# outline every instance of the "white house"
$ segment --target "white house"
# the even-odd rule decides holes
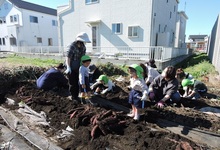
[[[57,11],[54,9],[19,0],[0,0],[0,51],[6,50],[17,51],[20,47],[35,46],[58,46],[58,32],[57,15]]]
[[[181,46],[178,41],[185,42],[185,27],[187,16],[178,12],[178,6],[179,0],[109,0],[70,0],[68,5],[58,7],[59,40],[59,45],[63,46],[67,45],[74,40],[75,36],[80,32],[84,31],[88,34],[92,42],[91,44],[87,44],[87,47],[93,46],[94,47],[115,47],[119,46],[140,47],[160,46],[171,47],[176,47]],[[176,28],[178,22],[179,22],[178,27],[178,31]],[[185,20],[180,18],[185,17]]]

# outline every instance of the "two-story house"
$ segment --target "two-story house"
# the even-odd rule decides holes
[[[6,50],[17,51],[19,48],[27,46],[58,46],[58,31],[57,14],[57,10],[38,5],[20,0],[0,0],[0,51]]]
[[[75,36],[80,32],[84,31],[88,34],[92,42],[91,44],[87,44],[87,47],[117,47],[121,46],[126,47],[149,47],[153,46],[176,47],[182,47],[185,41],[185,27],[187,16],[183,13],[178,13],[178,8],[179,0],[116,0],[106,1],[108,0],[87,0],[83,1],[75,0],[70,0],[68,5],[58,7],[59,40],[59,45],[65,46],[74,41]],[[176,29],[177,25],[179,29]]]
[[[189,42],[187,42],[187,47],[191,49],[193,49],[197,51],[201,51],[206,52],[207,50],[208,39],[208,35],[189,35]]]

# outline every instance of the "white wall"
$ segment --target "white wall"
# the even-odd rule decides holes
[[[58,26],[52,26],[52,20],[57,20],[57,16],[54,16],[37,12],[23,9],[17,7],[11,4],[6,1],[8,4],[8,9],[6,10],[1,9],[0,17],[5,16],[6,16],[6,20],[7,24],[1,25],[0,26],[0,37],[5,36],[7,36],[6,42],[6,46],[0,46],[2,51],[3,50],[14,50],[15,47],[20,46],[48,46],[48,38],[52,38],[53,47],[54,46],[58,46]],[[11,37],[15,37],[17,40],[17,46],[11,46],[9,41]],[[37,17],[38,17],[38,23],[31,23],[30,20],[30,15]],[[13,15],[17,15],[18,17],[18,21],[16,22],[11,22],[9,17]],[[35,37],[41,37],[42,39],[42,44],[37,43],[37,38]],[[4,7],[4,5],[0,7]]]
[[[58,17],[60,21],[60,33],[59,38],[61,46],[65,46],[74,41],[75,36],[80,32],[84,31],[89,34],[90,40],[92,35],[91,27],[84,23],[90,21],[101,20],[100,23],[96,23],[99,30],[98,35],[98,39],[99,46],[128,46],[132,47],[139,46],[137,47],[157,46],[156,39],[158,33],[165,33],[170,35],[168,40],[162,41],[161,43],[165,43],[168,41],[168,46],[173,47],[175,38],[176,26],[176,17],[178,10],[178,4],[176,0],[168,0],[168,4],[166,0],[137,0],[133,1],[129,0],[125,1],[120,0],[102,1],[101,0],[97,3],[88,5],[85,4],[85,1],[71,0],[72,7],[64,11],[61,8],[61,12]],[[139,36],[134,38],[128,38],[128,27],[133,25],[139,25]],[[112,34],[112,23],[122,23],[122,34]],[[172,15],[170,19],[170,12],[172,12]],[[91,43],[86,45],[91,46]],[[89,25],[95,25],[94,23]]]
[[[157,45],[156,42],[156,34],[159,33],[164,33],[168,32],[170,34],[169,38],[169,47],[173,47],[174,45],[174,43],[173,32],[175,36],[176,22],[176,17],[178,10],[178,4],[176,0],[168,0],[168,2],[167,4],[167,0],[154,0],[153,9],[154,11],[152,15],[153,15],[153,20],[152,18],[153,23],[152,28],[153,26],[153,33],[151,39],[152,37],[152,44],[150,45]],[[170,12],[172,13],[171,18],[170,17]],[[161,42],[159,43],[163,43],[165,42]],[[174,9],[175,6],[175,11]]]
[[[57,20],[57,17],[55,16],[50,15],[41,13],[37,13],[33,11],[25,10],[23,8],[22,12],[23,16],[23,25],[20,29],[21,40],[22,39],[26,39],[25,41],[27,45],[32,46],[42,45],[43,46],[48,46],[48,38],[52,38],[53,40],[53,46],[58,46],[58,27],[56,26],[52,26],[52,20]],[[30,16],[33,16],[38,17],[38,23],[31,23],[30,20]],[[42,39],[42,44],[37,43],[37,37],[41,37]]]
[[[99,32],[98,31],[100,47],[101,46],[149,46],[150,36],[151,12],[151,0],[146,0],[126,1],[115,0],[107,1],[101,1],[97,4],[85,5],[85,1],[72,0],[73,6],[72,10],[61,14],[61,18],[62,22],[60,27],[63,29],[63,44],[65,45],[73,41],[75,37],[79,32],[83,31],[87,32],[90,38],[92,33],[91,31],[91,27],[84,22],[95,20],[100,20],[102,21],[98,24]],[[128,25],[139,25],[139,31],[140,35],[136,38],[128,38]],[[112,34],[112,23],[122,23],[122,34]],[[137,7],[139,9],[133,9]]]

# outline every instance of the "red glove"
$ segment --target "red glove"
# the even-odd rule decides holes
[[[157,107],[162,108],[164,107],[165,102],[161,100],[162,101],[159,101],[156,105]]]

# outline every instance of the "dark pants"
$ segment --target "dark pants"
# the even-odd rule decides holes
[[[179,93],[177,92],[176,92],[171,95],[170,100],[166,101],[168,102],[175,103],[179,102],[181,98]],[[155,98],[156,102],[157,102],[164,98],[165,95],[161,94],[163,92],[154,89]]]
[[[69,90],[71,94],[73,99],[78,99],[79,91],[79,71],[77,68],[76,70],[72,70],[71,74],[68,75],[69,81],[69,86],[70,84]]]
[[[129,98],[128,103],[135,106],[137,108],[142,108],[142,103],[141,99],[142,95],[142,92],[136,91],[132,89],[129,94]],[[143,102],[144,104],[144,101]]]

